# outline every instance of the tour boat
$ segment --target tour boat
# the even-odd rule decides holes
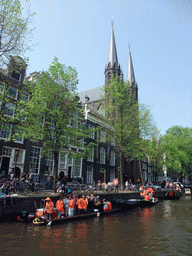
[[[149,200],[141,199],[138,200],[139,206],[151,206],[155,204],[159,201],[157,198],[150,198]]]
[[[119,209],[114,209],[107,211],[100,212],[96,212],[92,213],[79,215],[68,217],[63,217],[59,218],[55,215],[53,213],[53,217],[52,220],[47,220],[45,215],[45,211],[42,210],[44,209],[37,209],[38,213],[36,216],[39,215],[39,217],[37,217],[33,220],[33,224],[38,226],[45,225],[52,225],[61,223],[66,222],[78,220],[85,219],[89,218],[102,216],[107,215],[113,213],[115,213],[121,210],[121,209],[117,208]],[[42,213],[41,215],[39,214]]]

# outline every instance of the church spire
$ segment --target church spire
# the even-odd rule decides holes
[[[113,27],[113,19],[112,21],[111,36],[110,44],[109,55],[108,60],[108,64],[110,63],[112,69],[115,63],[115,66],[118,66],[118,61],[116,48],[115,39]]]
[[[134,81],[135,83],[135,78],[133,66],[131,54],[130,48],[130,44],[129,46],[129,55],[128,64],[127,77],[127,81],[130,82],[130,86]]]

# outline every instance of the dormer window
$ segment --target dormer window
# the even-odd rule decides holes
[[[21,75],[20,73],[15,71],[14,69],[11,74],[12,78],[13,78],[18,81],[20,81]]]

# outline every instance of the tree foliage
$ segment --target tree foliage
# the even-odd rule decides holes
[[[133,89],[128,82],[124,82],[117,78],[113,78],[111,82],[104,87],[105,93],[105,111],[107,119],[108,124],[111,129],[108,129],[108,138],[115,141],[116,152],[118,152],[120,159],[120,172],[121,186],[123,183],[123,160],[124,156],[127,160],[141,160],[146,154],[146,140],[150,135],[154,129],[152,117],[148,108],[144,105],[140,105],[135,98],[135,94]]]
[[[26,50],[30,49],[29,43],[31,45],[32,33],[33,29],[29,29],[29,25],[32,21],[34,14],[35,13],[31,14],[29,8],[27,11],[26,16],[24,16],[24,11],[19,0],[1,0],[0,5],[0,65],[2,66],[7,63],[10,55],[18,56],[23,54]],[[29,1],[25,2],[29,5]]]
[[[27,102],[23,102],[23,107],[22,112],[20,111],[19,115],[25,114],[26,118],[22,123],[21,127],[24,137],[34,141],[40,140],[43,142],[42,155],[53,154],[54,156],[54,191],[55,189],[55,181],[58,174],[58,168],[59,154],[63,152],[74,158],[79,158],[86,153],[85,147],[83,140],[87,135],[87,130],[83,123],[83,110],[79,102],[79,99],[76,95],[76,86],[78,82],[77,77],[77,73],[75,69],[71,67],[65,67],[65,65],[59,63],[55,57],[47,72],[44,72],[37,78],[33,82],[28,84],[28,89],[31,93],[30,100]]]
[[[162,137],[163,146],[166,158],[166,166],[169,174],[179,173],[183,173],[184,175],[189,176],[192,174],[192,128],[185,127],[179,126],[173,126],[167,130],[165,135]]]

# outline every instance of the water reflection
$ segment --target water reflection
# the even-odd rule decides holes
[[[175,256],[192,255],[191,241],[192,239],[192,201],[187,198],[176,201],[162,201],[150,208],[140,208],[118,213],[112,215],[68,223],[64,223],[56,226],[50,226],[37,227],[30,224],[18,223],[0,223],[0,234],[1,252],[5,255],[45,255],[94,255],[135,255],[158,255],[162,256],[167,255]]]

